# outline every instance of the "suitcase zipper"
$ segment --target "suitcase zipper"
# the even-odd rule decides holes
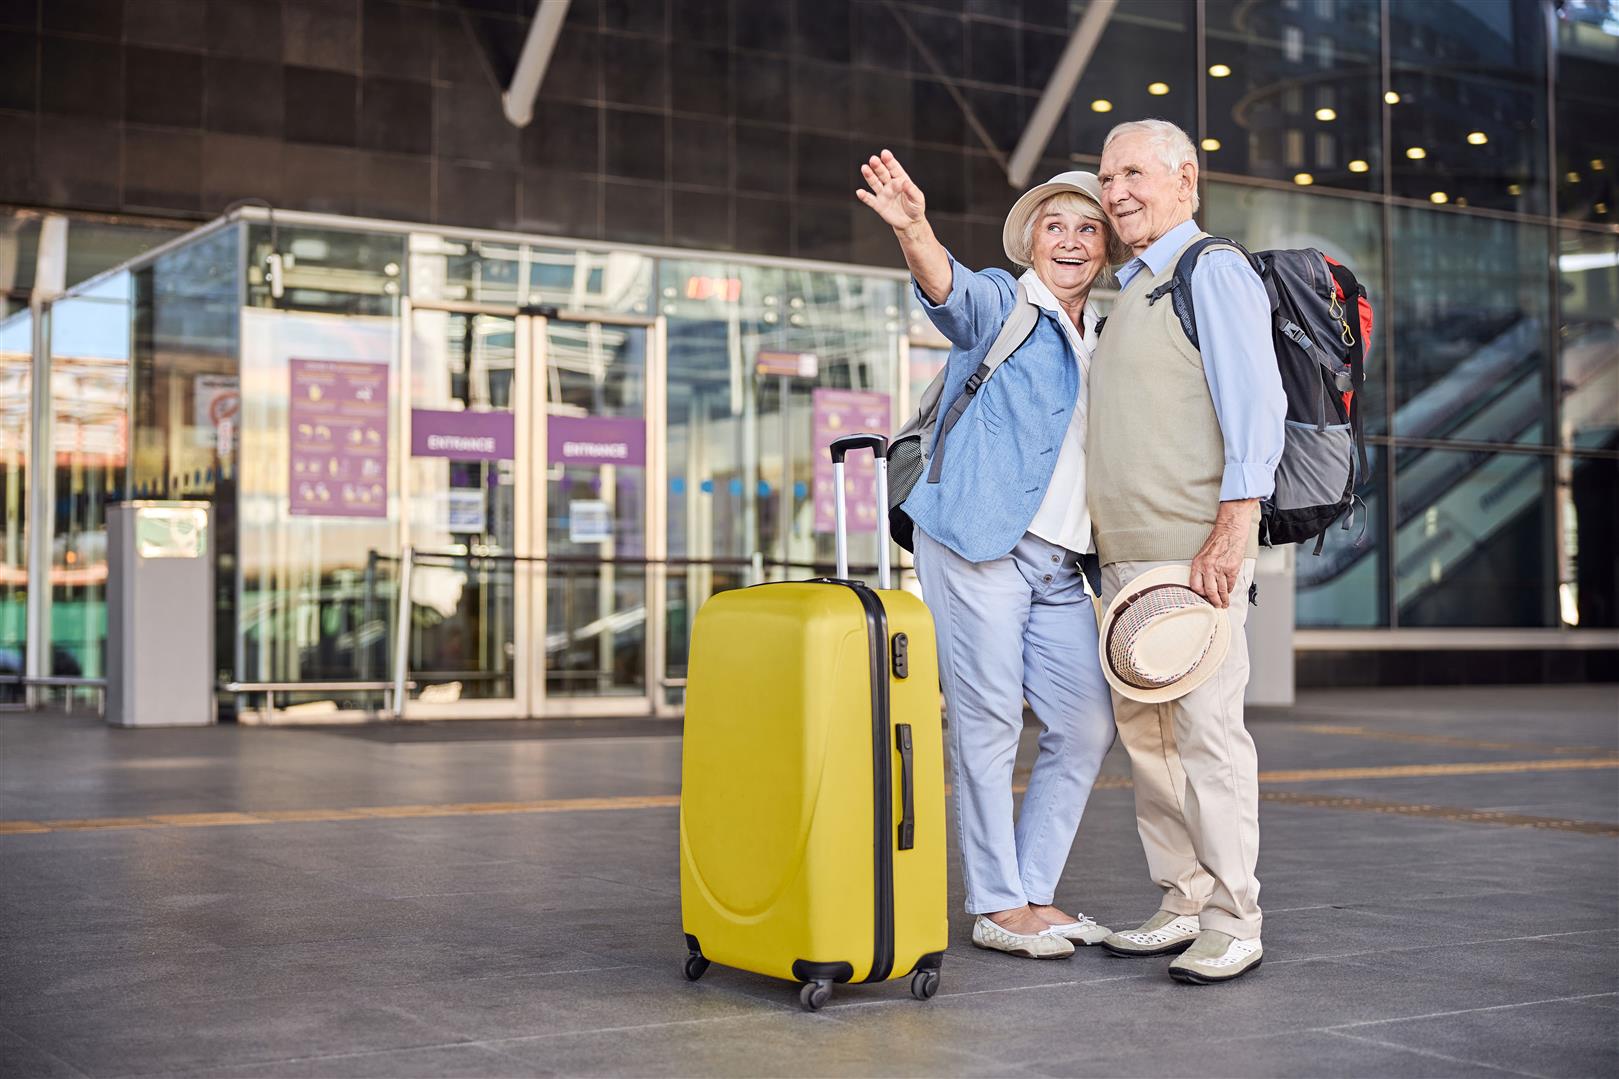
[[[891,724],[886,612],[878,595],[862,584],[854,584],[854,589],[866,612],[870,658],[869,665],[872,693],[872,736],[874,787],[874,849],[875,911],[874,954],[871,969],[865,981],[878,982],[888,979],[894,963],[894,913]]]

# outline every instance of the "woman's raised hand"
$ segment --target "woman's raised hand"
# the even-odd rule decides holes
[[[879,156],[873,156],[861,166],[861,172],[871,191],[857,190],[857,197],[876,212],[884,221],[896,230],[906,229],[925,220],[925,199],[923,193],[910,178],[895,156],[886,148]]]

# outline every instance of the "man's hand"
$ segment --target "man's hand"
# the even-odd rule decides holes
[[[1224,609],[1229,607],[1231,593],[1236,586],[1246,551],[1248,536],[1253,524],[1252,514],[1258,504],[1258,499],[1221,502],[1214,525],[1204,544],[1190,564],[1189,587],[1209,601],[1213,606]]]

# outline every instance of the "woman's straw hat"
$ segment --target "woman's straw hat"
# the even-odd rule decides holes
[[[1029,252],[1024,249],[1028,231],[1028,220],[1046,199],[1061,192],[1072,192],[1095,204],[1107,235],[1107,261],[1114,265],[1122,264],[1131,257],[1132,251],[1115,233],[1103,210],[1102,195],[1099,180],[1094,173],[1076,170],[1061,173],[1027,191],[1016,201],[1006,217],[1003,227],[1003,248],[1010,261],[1025,268],[1031,265]]]

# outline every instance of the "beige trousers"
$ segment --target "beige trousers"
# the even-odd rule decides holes
[[[1255,560],[1245,560],[1229,607],[1232,629],[1228,654],[1216,673],[1191,693],[1169,703],[1142,704],[1113,693],[1116,727],[1131,759],[1138,826],[1151,876],[1164,892],[1160,908],[1181,915],[1198,915],[1201,927],[1248,939],[1260,936],[1259,884],[1255,875],[1259,839],[1257,753],[1243,722],[1244,691],[1251,671],[1244,629]],[[1118,562],[1102,567],[1104,607],[1136,576],[1169,562]]]

